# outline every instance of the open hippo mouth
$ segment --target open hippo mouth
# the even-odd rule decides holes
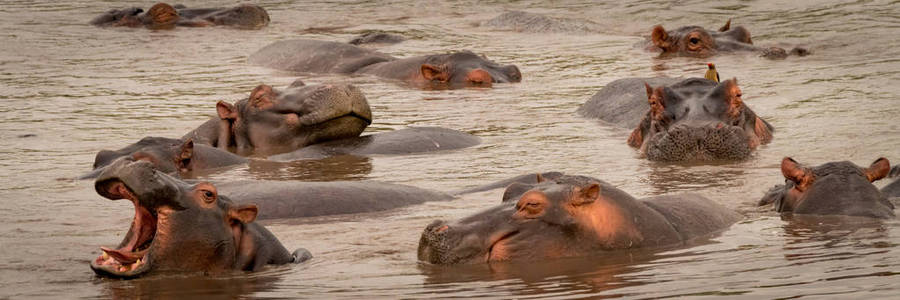
[[[696,126],[692,124],[677,124],[665,131],[657,134],[652,140],[648,141],[645,152],[648,159],[658,161],[678,161],[699,160],[703,161],[724,160],[738,160],[748,158],[752,151],[748,135],[742,127],[718,123]]]
[[[91,262],[91,268],[98,274],[112,277],[129,278],[134,278],[150,270],[149,250],[157,233],[158,217],[156,210],[143,206],[133,192],[121,180],[110,180],[102,183],[98,186],[98,190],[105,191],[104,196],[113,199],[128,199],[133,203],[135,210],[134,218],[130,228],[124,238],[117,249],[100,246],[102,254]]]

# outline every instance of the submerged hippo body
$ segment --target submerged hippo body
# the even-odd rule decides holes
[[[93,166],[94,171],[82,177],[82,179],[94,178],[108,165],[120,157],[127,156],[152,163],[156,169],[168,174],[183,177],[190,177],[193,172],[246,163],[247,159],[229,152],[208,145],[196,144],[191,140],[183,140],[159,137],[146,137],[135,143],[117,150],[103,150],[97,153]]]
[[[900,197],[900,179],[895,179],[895,180],[880,190],[888,197]],[[889,177],[900,177],[900,165],[895,165],[891,170]]]
[[[224,182],[216,184],[222,194],[226,194],[238,204],[255,204],[260,206],[258,219],[294,218],[362,213],[383,211],[430,201],[445,201],[454,198],[447,194],[405,185],[367,181],[300,182],[292,181],[246,181]]]
[[[742,26],[731,27],[730,19],[726,24],[717,31],[707,30],[698,26],[686,26],[667,31],[660,25],[655,26],[652,30],[647,49],[655,51],[661,51],[663,55],[707,57],[721,53],[738,52],[754,52],[759,53],[764,57],[775,59],[783,59],[790,54],[804,56],[808,54],[808,50],[801,48],[794,48],[789,52],[781,48],[775,47],[764,48],[753,45],[750,32]]]
[[[158,3],[145,12],[140,8],[134,7],[122,9],[113,9],[93,19],[90,24],[98,26],[111,26],[144,27],[155,29],[170,29],[178,26],[191,27],[214,26],[228,26],[246,29],[255,29],[265,27],[270,20],[266,10],[256,5],[244,4],[229,8],[187,8],[181,5],[174,6],[164,3]]]
[[[231,104],[220,100],[216,106],[218,118],[214,118],[182,137],[182,141],[190,139],[197,143],[210,145],[223,149],[232,150],[240,155],[258,155],[262,156],[292,151],[316,143],[359,136],[371,122],[372,116],[367,100],[360,90],[353,85],[345,84],[307,86],[297,84],[283,90],[277,90],[267,85],[259,85],[251,92],[249,97]]]
[[[480,26],[527,33],[593,33],[601,31],[599,25],[588,21],[551,17],[543,15],[520,11],[508,11],[492,19],[480,23]]]
[[[149,162],[124,158],[112,163],[97,179],[95,187],[99,194],[111,200],[128,199],[135,205],[135,216],[130,228],[123,240],[116,249],[101,247],[103,253],[89,264],[98,275],[131,278],[158,272],[187,272],[218,273],[233,270],[255,271],[269,264],[277,265],[296,262],[309,257],[307,251],[299,249],[292,255],[266,228],[254,222],[259,209],[254,205],[237,205],[227,198],[218,194],[215,186],[206,182],[190,185],[154,169]]]
[[[275,42],[264,47],[249,57],[249,63],[277,69],[299,72],[353,74],[367,74],[410,82],[424,87],[445,88],[457,88],[469,86],[489,87],[494,83],[520,82],[521,74],[515,65],[502,66],[472,52],[464,51],[399,59],[386,54],[346,43],[300,39]]]
[[[315,159],[340,155],[370,156],[371,155],[396,155],[458,149],[474,146],[480,143],[480,138],[467,133],[451,129],[436,127],[411,127],[404,129],[320,143],[308,146],[292,152],[271,156],[267,159],[275,161],[287,161],[303,159]]]
[[[773,204],[776,211],[783,213],[790,213],[804,215],[833,215],[856,216],[878,218],[894,218],[894,205],[886,198],[890,196],[877,188],[871,183],[887,176],[890,170],[889,160],[881,157],[866,168],[860,167],[848,161],[826,163],[815,167],[804,167],[790,157],[782,159],[781,170],[786,180],[784,185],[778,185],[769,190],[765,196],[759,201],[758,206]]]
[[[685,161],[734,160],[746,159],[758,146],[770,142],[775,128],[759,117],[743,103],[742,94],[735,78],[720,83],[700,78],[679,79],[665,78],[630,78],[613,81],[596,94],[576,112],[583,116],[600,119],[619,126],[635,127],[627,141],[630,146],[640,149],[641,153],[649,159],[659,161]],[[652,83],[664,85],[653,88]]]
[[[561,176],[556,179],[532,184],[528,190],[516,192],[507,191],[508,200],[495,207],[451,223],[436,220],[425,229],[420,239],[418,251],[419,260],[435,264],[478,263],[511,260],[537,260],[552,258],[590,255],[605,251],[678,245],[725,229],[740,218],[738,214],[704,197],[692,194],[654,197],[638,200],[605,182],[585,176]]]

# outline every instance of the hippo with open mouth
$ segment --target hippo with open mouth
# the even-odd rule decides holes
[[[101,247],[102,254],[90,262],[90,266],[97,274],[110,277],[133,278],[157,272],[201,272],[206,274],[221,273],[230,270],[256,271],[266,265],[277,265],[300,262],[311,257],[306,249],[298,249],[292,254],[264,227],[254,222],[258,212],[257,206],[251,204],[237,205],[226,197],[218,194],[215,186],[204,182],[190,185],[156,170],[147,161],[136,161],[128,157],[117,160],[100,174],[95,183],[95,189],[102,196],[112,200],[127,199],[134,203],[135,215],[130,228],[121,243],[115,248]]]
[[[418,260],[434,264],[486,263],[510,260],[530,260],[591,255],[599,252],[649,247],[662,247],[682,244],[721,231],[741,218],[738,214],[704,197],[694,194],[657,196],[639,200],[605,182],[590,177],[564,175],[552,180],[538,179],[536,185],[519,181],[510,185],[501,204],[452,223],[436,221],[427,226],[421,236],[418,248]]]

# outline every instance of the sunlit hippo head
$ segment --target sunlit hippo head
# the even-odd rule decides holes
[[[98,275],[128,278],[138,277],[153,272],[189,272],[216,273],[231,270],[257,270],[267,264],[284,264],[296,260],[269,231],[254,222],[259,209],[254,205],[237,205],[224,196],[218,195],[216,187],[209,183],[188,184],[155,170],[149,162],[135,160],[126,157],[113,162],[95,181],[96,191],[102,196],[112,200],[127,199],[133,203],[136,212],[130,228],[119,245],[114,248],[101,247],[101,254],[89,264]]]
[[[249,97],[232,104],[220,100],[216,107],[221,124],[217,146],[222,147],[235,146],[237,154],[246,155],[252,154],[266,155],[289,152],[311,144],[332,140],[359,136],[371,122],[372,116],[367,100],[359,89],[350,84],[336,84],[307,86],[298,84],[283,90],[277,90],[267,85],[260,85],[252,90]]]
[[[649,160],[664,161],[691,161],[734,160],[745,159],[761,144],[771,142],[773,129],[769,124],[758,117],[742,100],[742,93],[736,79],[727,80],[718,84],[714,81],[697,78],[691,78],[667,87],[652,87],[645,84],[650,109],[636,129],[631,134],[628,140],[629,145],[639,149]]]
[[[462,51],[453,53],[428,56],[421,66],[421,76],[426,80],[437,84],[446,85],[451,88],[468,87],[491,87],[493,83],[509,83],[520,82],[522,77],[521,73],[515,65],[500,65],[470,51]]]
[[[120,157],[130,157],[135,160],[143,160],[151,163],[155,169],[167,174],[179,177],[190,176],[194,170],[200,170],[221,167],[246,162],[246,159],[226,151],[215,148],[208,145],[196,144],[190,139],[184,140],[158,137],[146,137],[135,143],[117,150],[102,150],[97,153],[93,166],[94,171],[80,178],[82,179],[95,178],[108,165]]]
[[[661,196],[657,199],[637,200],[626,193],[606,183],[590,177],[565,175],[552,180],[539,179],[537,184],[514,183],[508,188],[500,205],[453,222],[435,221],[426,227],[420,238],[418,249],[418,260],[434,264],[452,264],[485,263],[512,260],[538,260],[596,254],[600,252],[645,247],[673,245],[726,228],[738,219],[737,214],[703,197],[696,195]]]
[[[785,157],[781,164],[781,171],[785,179],[785,184],[776,186],[764,196],[758,205],[765,205],[773,203],[776,211],[784,213],[791,212],[795,214],[824,215],[837,215],[858,216],[880,218],[890,218],[894,216],[894,206],[881,191],[871,183],[886,177],[891,170],[889,162],[886,158],[879,158],[868,167],[860,167],[849,161],[831,162],[815,167],[806,167],[789,157]]]
[[[686,26],[673,30],[666,31],[660,24],[652,28],[651,41],[654,46],[665,54],[685,56],[704,57],[712,56],[719,52],[724,52],[742,50],[751,50],[756,48],[752,46],[751,36],[748,30],[741,26],[731,28],[729,20],[726,24],[717,31],[711,31],[698,26]]]
[[[144,13],[140,8],[132,8],[120,10],[111,10],[94,19],[89,23],[99,26],[116,26],[139,27],[145,27],[153,29],[170,29],[175,27],[176,23],[180,20],[179,15],[174,7],[165,3],[157,3]]]

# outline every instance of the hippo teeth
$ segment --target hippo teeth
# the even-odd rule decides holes
[[[117,262],[122,265],[126,265],[134,263],[139,261],[143,258],[147,251],[148,250],[144,250],[133,252],[126,251],[104,247],[100,246],[102,252],[103,252],[102,256],[107,262],[111,258]]]

